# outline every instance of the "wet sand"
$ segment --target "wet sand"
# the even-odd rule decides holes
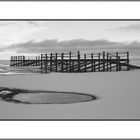
[[[139,110],[140,102],[140,73],[139,69],[134,71],[109,72],[84,73],[58,73],[27,75],[11,75],[7,76],[1,75],[0,78],[0,87],[16,88],[20,89],[35,90],[60,91],[81,93],[94,95],[99,99],[88,102],[83,102],[71,104],[18,104],[0,100],[0,119],[140,119],[140,108]]]
[[[98,98],[92,95],[82,93],[74,92],[55,91],[39,90],[28,90],[13,88],[7,88],[1,87],[0,90],[0,99],[4,101],[15,103],[32,104],[68,104],[73,103],[86,102],[90,101],[95,100]]]

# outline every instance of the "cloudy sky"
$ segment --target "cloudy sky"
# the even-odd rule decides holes
[[[131,50],[140,51],[140,21],[0,21],[0,59],[8,59],[12,55],[22,54],[27,55],[36,55],[42,53],[52,52],[56,52],[77,51],[77,50],[84,51],[92,51],[100,49],[100,50],[107,49],[112,49]]]

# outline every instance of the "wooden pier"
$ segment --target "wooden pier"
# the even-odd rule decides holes
[[[104,52],[100,53],[82,54],[81,55],[79,51],[76,53],[71,53],[73,52],[65,53],[58,53],[42,54],[39,56],[32,58],[27,58],[24,56],[11,56],[10,65],[12,67],[38,67],[42,70],[40,71],[46,73],[53,72],[96,72],[109,71],[113,71],[130,70],[129,59],[129,52],[122,52],[108,53]]]

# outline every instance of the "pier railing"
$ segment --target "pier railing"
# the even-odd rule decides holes
[[[106,71],[114,71],[128,70],[130,69],[129,60],[129,52],[118,52],[112,53],[104,52],[100,53],[82,54],[78,51],[77,53],[70,52],[68,53],[58,53],[42,54],[33,58],[22,56],[11,56],[10,62],[10,66],[13,67],[35,67],[35,66],[40,68],[42,73],[43,72],[47,73],[50,72],[94,72],[99,71],[97,72]]]

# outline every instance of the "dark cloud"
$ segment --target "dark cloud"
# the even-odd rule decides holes
[[[126,31],[140,31],[140,24],[132,24],[134,25],[125,26],[117,28],[117,30]]]
[[[92,48],[92,49],[95,48],[101,47],[114,46],[118,43],[117,42],[113,42],[105,40],[96,40],[94,41],[81,39],[67,40],[63,41],[59,41],[55,39],[53,40],[46,40],[39,42],[31,41],[24,43],[12,45],[7,48],[9,50],[13,50],[19,53],[38,53],[50,51],[71,51],[69,50],[75,51],[81,49],[79,50],[84,50]]]
[[[46,40],[38,42],[32,41],[32,40],[28,42],[17,44],[12,45],[6,48],[6,50],[18,52],[16,53],[39,53],[56,52],[61,52],[76,51],[80,50],[81,51],[91,50],[93,51],[99,49],[106,49],[110,50],[114,49],[129,50],[140,50],[140,42],[134,41],[136,42],[128,43],[115,42],[104,40],[91,40],[77,39],[71,40],[59,41],[56,39],[52,40]]]

